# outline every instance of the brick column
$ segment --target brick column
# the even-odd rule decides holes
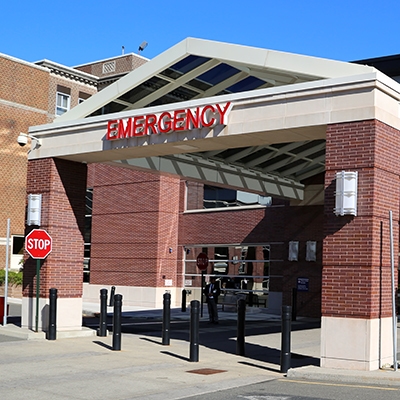
[[[87,169],[86,165],[59,159],[50,159],[29,160],[28,167],[27,193],[42,194],[42,208],[41,229],[45,229],[53,239],[53,245],[52,252],[42,263],[40,275],[40,293],[39,326],[42,330],[47,330],[48,322],[48,306],[49,288],[58,288],[57,317],[57,330],[72,330],[81,329],[82,319],[82,288],[83,266],[85,198]],[[35,324],[36,296],[36,260],[29,258],[25,261],[24,270],[22,320],[22,327],[34,328]]]
[[[341,368],[365,370],[377,369],[383,364],[392,362],[392,335],[391,284],[389,228],[389,210],[393,210],[394,250],[397,261],[399,235],[398,231],[399,209],[399,184],[400,162],[398,155],[400,150],[399,131],[375,120],[338,124],[328,126],[326,137],[325,213],[323,259],[322,298],[322,333],[321,366],[329,368]],[[357,216],[336,217],[333,212],[335,204],[335,173],[342,170],[349,171],[358,171],[358,209]],[[381,224],[383,228],[383,239],[381,245]]]

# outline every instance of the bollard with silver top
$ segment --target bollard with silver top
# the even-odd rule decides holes
[[[162,345],[170,345],[170,310],[171,298],[171,294],[167,292],[163,296],[163,311],[162,332]]]
[[[48,340],[56,340],[56,336],[57,328],[56,324],[57,314],[57,289],[52,287],[49,291],[49,319],[48,336]]]
[[[246,303],[245,299],[239,299],[237,303],[237,335],[236,354],[238,355],[245,356],[245,319]]]
[[[100,315],[99,328],[97,332],[97,336],[104,337],[108,336],[107,335],[107,293],[108,293],[107,289],[101,289],[100,292]]]
[[[199,328],[200,302],[197,300],[192,300],[190,304],[191,307],[190,312],[190,349],[189,362],[199,362]]]
[[[282,323],[281,346],[281,358],[280,356],[281,365],[280,372],[286,373],[290,367],[291,363],[291,306],[282,306]]]
[[[112,349],[116,351],[122,350],[121,349],[121,325],[122,303],[122,295],[117,293],[114,297],[114,303],[113,326],[113,336]]]

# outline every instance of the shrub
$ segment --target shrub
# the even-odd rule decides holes
[[[23,273],[21,272],[9,271],[8,276],[8,280],[9,284],[18,286],[21,285],[22,285],[23,277]],[[5,270],[3,269],[1,270],[0,271],[0,285],[4,285],[5,281]]]

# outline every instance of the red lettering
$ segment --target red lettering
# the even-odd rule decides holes
[[[196,129],[198,129],[200,125],[200,111],[198,107],[197,106],[195,113],[192,113],[192,110],[190,109],[187,110],[187,115],[186,119],[185,130]]]
[[[217,125],[215,124],[227,125],[229,112],[232,108],[232,103],[228,102],[223,104],[207,105],[202,107],[183,109],[179,109],[172,112],[163,112],[160,114],[151,114],[138,116],[124,119],[108,121],[107,128],[106,139],[111,140],[128,138],[134,136],[139,136],[164,133],[165,134],[174,131],[181,131],[193,129],[198,129],[203,127],[207,128]]]
[[[130,118],[128,118],[124,124],[124,119],[119,120],[118,129],[118,139],[121,139],[131,137],[132,125],[132,119]]]
[[[133,128],[132,130],[133,136],[142,136],[146,134],[144,131],[144,124],[145,120],[143,116],[135,116],[133,120]]]
[[[148,114],[150,115],[146,115],[145,120],[144,126],[144,130],[145,134],[156,134],[158,133],[156,127],[157,118],[156,115],[152,114]]]
[[[219,119],[219,123],[223,125],[227,125],[227,112],[229,115],[228,110],[229,112],[232,107],[232,106],[231,102],[226,103],[224,110],[219,104],[216,104],[216,107],[218,111],[220,116]]]
[[[160,117],[159,120],[158,127],[159,125],[159,131],[162,133],[167,133],[171,131],[172,122],[171,121],[172,117],[170,113],[168,112],[163,112]]]
[[[215,110],[213,106],[209,105],[208,105],[204,107],[201,113],[201,122],[204,127],[210,127],[216,123],[216,119],[213,117],[209,117],[209,115],[214,115]],[[208,122],[207,119],[207,118],[209,118]]]
[[[185,130],[185,117],[186,115],[185,110],[175,110],[174,113],[173,123],[172,130],[175,131],[181,131]]]
[[[106,138],[108,139],[106,140],[112,140],[117,139],[118,129],[118,120],[110,120],[111,121],[108,121]]]

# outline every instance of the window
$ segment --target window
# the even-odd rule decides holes
[[[24,236],[14,235],[12,237],[12,254],[15,255],[23,255],[24,247],[24,240],[25,240]]]
[[[56,115],[61,115],[68,111],[70,109],[70,105],[71,89],[67,87],[61,85],[57,85],[56,102]]]
[[[68,111],[70,108],[70,96],[66,94],[57,92],[56,109],[56,115],[61,115]]]
[[[209,258],[209,265],[205,271],[205,275],[214,275],[217,279],[221,281],[221,288],[232,290],[246,290],[251,291],[256,295],[264,295],[269,289],[270,267],[270,253],[271,245],[267,243],[263,244],[247,245],[236,245],[232,244],[223,246],[219,245],[214,246],[210,244],[206,247],[199,245],[184,246],[185,251],[184,255],[185,259],[185,273],[184,278],[185,286],[197,287],[201,286],[201,273],[197,266],[197,256],[201,251],[207,254]]]
[[[91,97],[91,95],[83,92],[79,91],[78,104],[80,104],[90,97]]]
[[[239,191],[207,185],[204,185],[203,208],[207,209],[208,208],[236,207],[249,206],[270,206],[272,202],[272,198],[268,196],[263,196],[256,194]]]

